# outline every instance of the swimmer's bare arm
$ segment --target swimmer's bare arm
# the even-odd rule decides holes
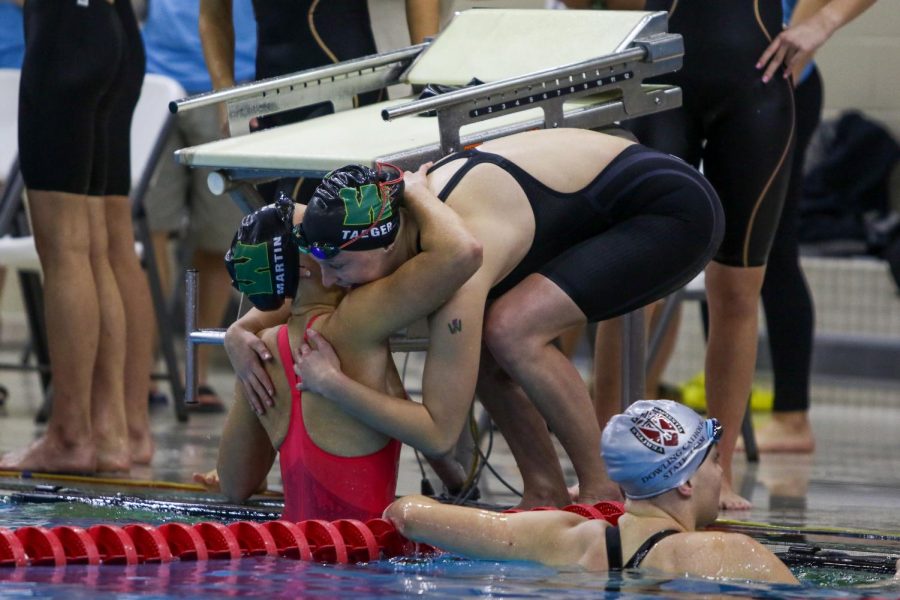
[[[795,584],[799,582],[782,561],[763,545],[749,537],[741,534],[718,532],[690,532],[662,541],[673,546],[668,552],[648,556],[644,564],[649,567],[656,567],[666,571],[701,577],[762,581]],[[658,550],[666,549],[661,546]]]
[[[233,0],[200,0],[199,29],[204,57],[213,87],[216,90],[233,87],[235,83],[235,32],[233,20]],[[229,136],[226,104],[222,103],[219,107],[220,125],[223,135]]]
[[[406,0],[405,4],[408,28],[412,44],[418,44],[423,42],[425,37],[433,36],[437,34],[439,29],[440,5],[439,0]]]
[[[780,33],[767,48],[761,56],[757,64],[757,69],[764,69],[763,81],[769,81],[780,66],[784,66],[784,77],[799,75],[812,58],[815,52],[841,27],[857,17],[874,4],[877,0],[800,0],[794,13],[789,27]]]
[[[410,539],[428,543],[447,551],[473,558],[508,560],[528,560],[555,567],[578,567],[593,571],[607,570],[603,532],[607,524],[563,511],[542,511],[507,514],[450,505],[444,505],[422,496],[400,498],[385,510],[384,516],[392,521],[401,533]]]
[[[291,313],[291,301],[286,301],[280,309],[273,311],[263,311],[253,308],[230,326],[226,332],[224,343],[225,350],[234,369],[244,395],[252,408],[258,414],[264,413],[267,406],[274,406],[274,387],[264,364],[272,360],[272,354],[257,334],[264,329],[285,323]]]
[[[274,462],[276,453],[268,436],[258,419],[242,396],[242,388],[240,384],[235,384],[235,399],[228,413],[220,441],[217,466],[221,490],[231,502],[242,502],[259,490]]]
[[[379,431],[414,447],[429,456],[441,456],[450,451],[465,423],[473,398],[480,356],[484,306],[490,279],[480,271],[462,286],[450,300],[429,318],[429,343],[423,376],[423,400],[421,404],[402,400],[364,386],[346,376],[340,369],[339,360],[330,345],[316,332],[309,333],[310,345],[304,344],[295,356],[295,370],[301,377],[300,389],[313,391],[337,403],[346,411]],[[311,351],[310,346],[318,348],[316,352]]]
[[[341,301],[332,320],[332,331],[346,334],[341,337],[349,341],[365,339],[381,343],[396,331],[432,313],[449,300],[453,295],[482,266],[482,247],[460,216],[432,193],[426,184],[426,172],[432,163],[425,163],[415,172],[405,172],[404,177],[404,203],[419,228],[421,250],[388,276],[356,288]]]

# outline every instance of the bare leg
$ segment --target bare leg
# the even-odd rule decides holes
[[[571,359],[574,355],[577,349],[579,343],[586,329],[585,325],[578,325],[563,332],[558,338],[557,343],[564,355]]]
[[[108,232],[111,225],[107,220],[106,201],[103,197],[87,196],[91,233],[91,245],[90,258],[100,309],[100,337],[94,367],[91,407],[92,426],[97,450],[97,467],[99,471],[114,471],[127,470],[130,465],[130,456],[125,408],[125,397],[126,327],[124,306],[121,293],[111,265]]]
[[[100,311],[94,279],[90,264],[90,231],[87,201],[83,195],[41,191],[29,191],[29,206],[35,239],[44,274],[45,312],[52,377],[57,384],[54,391],[54,406],[45,435],[23,450],[5,455],[0,461],[1,468],[59,472],[94,472],[97,467],[96,449],[92,433],[91,412],[92,374],[99,341]]]
[[[551,506],[562,507],[570,503],[561,466],[544,420],[519,386],[509,378],[496,363],[488,350],[483,349],[477,388],[478,396],[505,438],[523,478],[523,497],[517,508],[529,509],[541,506]]]
[[[779,452],[788,453],[812,453],[815,448],[815,441],[807,410],[773,412],[770,419],[755,430],[757,446],[760,452],[775,453]]]
[[[134,237],[130,202],[127,196],[110,196],[105,198],[110,252],[110,261],[125,312],[125,334],[126,346],[124,371],[125,377],[125,407],[131,458],[135,463],[150,464],[154,450],[148,411],[148,397],[155,331],[155,317],[147,279],[134,250]]]
[[[758,302],[765,271],[765,267],[737,268],[713,262],[706,268],[706,282],[710,316],[710,329],[706,360],[706,387],[707,401],[710,415],[719,419],[724,426],[722,438],[719,443],[721,463],[724,475],[720,497],[720,507],[726,509],[747,509],[751,504],[732,489],[732,459],[749,395],[755,367],[758,332]]]
[[[541,275],[531,275],[495,302],[488,311],[485,328],[485,341],[499,364],[522,388],[546,420],[568,454],[579,480],[581,502],[592,503],[618,496],[618,488],[608,480],[599,451],[600,429],[595,418],[590,396],[577,370],[552,342],[562,331],[585,321],[585,316],[573,301],[557,286]]]

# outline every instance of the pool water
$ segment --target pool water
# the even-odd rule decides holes
[[[431,599],[470,597],[509,598],[689,598],[709,596],[768,598],[829,598],[900,597],[900,585],[881,575],[835,569],[801,568],[794,570],[803,587],[743,582],[729,582],[671,577],[640,571],[605,574],[566,572],[528,563],[478,561],[442,556],[417,558],[400,558],[353,566],[326,565],[267,557],[162,564],[53,567],[0,568],[0,598],[51,598],[56,599],[144,597],[164,599],[193,597],[308,598],[377,598],[427,595]],[[161,523],[172,520],[188,522],[202,520],[178,515],[166,516],[157,511],[140,511],[78,503],[16,504],[0,502],[0,522],[6,527],[70,525],[88,526],[98,523]],[[867,543],[863,549],[870,552],[878,550]]]
[[[334,566],[268,558],[251,558],[234,561],[177,562],[166,565],[110,566],[93,567],[77,566],[58,569],[46,567],[0,570],[0,596],[7,598],[111,598],[134,597],[172,598],[194,597],[309,598],[319,597],[363,599],[422,595],[435,599],[469,597],[512,598],[638,598],[718,596],[766,598],[862,598],[876,595],[887,597],[900,595],[900,586],[894,584],[866,590],[813,585],[791,586],[664,577],[646,573],[626,572],[608,575],[560,572],[533,564],[466,560],[450,557],[399,559],[354,566]],[[845,580],[841,582],[857,586],[863,582]]]

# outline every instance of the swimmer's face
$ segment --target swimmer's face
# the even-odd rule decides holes
[[[697,524],[698,528],[713,523],[718,516],[720,491],[722,480],[722,468],[719,461],[720,453],[717,444],[713,444],[705,460],[691,478],[698,507]]]
[[[342,251],[332,258],[323,260],[316,259],[321,268],[323,285],[327,287],[334,285],[348,288],[377,280],[390,274],[388,255],[384,248],[362,251]]]

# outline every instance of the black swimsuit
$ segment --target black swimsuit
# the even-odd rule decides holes
[[[725,214],[725,237],[715,261],[729,266],[750,267],[765,264],[782,209],[790,171],[794,116],[793,97],[790,81],[783,79],[780,69],[769,83],[763,83],[756,62],[771,41],[782,29],[781,0],[647,0],[647,10],[670,10],[669,31],[683,35],[685,47],[684,66],[680,71],[659,78],[659,82],[677,85],[683,89],[683,107],[625,122],[642,143],[661,151],[671,153],[698,167],[702,160],[704,173],[721,198]]]
[[[663,539],[679,532],[678,530],[665,530],[657,532],[648,538],[639,548],[629,560],[628,562],[623,565],[621,538],[619,528],[614,526],[606,527],[605,533],[609,570],[638,568],[642,562],[657,543]]]
[[[458,184],[480,164],[487,163],[502,169],[514,178],[529,200],[535,219],[534,239],[527,253],[513,271],[493,287],[490,296],[497,297],[514,287],[528,275],[539,273],[554,282],[576,303],[590,321],[599,321],[623,314],[663,297],[687,283],[703,268],[715,253],[721,240],[723,224],[721,207],[714,191],[697,171],[682,161],[636,144],[625,149],[583,189],[572,193],[563,193],[548,187],[511,161],[501,156],[475,149],[452,154],[433,166],[430,172],[453,160],[465,157],[466,161],[453,175],[438,196],[446,202]]]
[[[116,0],[112,6],[104,0],[30,0],[24,4],[25,54],[21,74],[18,135],[21,172],[29,189],[95,195],[127,195],[131,184],[130,153],[131,118],[141,91],[145,65],[144,50],[140,32],[129,0]]]

